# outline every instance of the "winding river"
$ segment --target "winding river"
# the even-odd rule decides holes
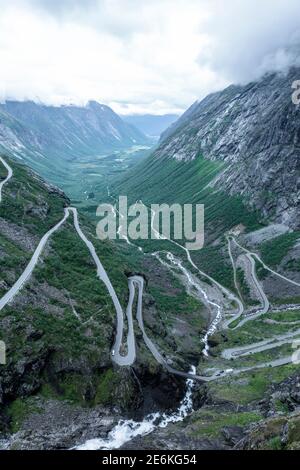
[[[153,413],[146,416],[142,421],[121,420],[105,439],[91,439],[77,449],[116,449],[135,437],[148,434],[158,427],[164,427],[171,422],[178,422],[185,418],[192,410],[192,390],[195,380],[206,381],[216,380],[229,374],[237,375],[242,372],[255,369],[286,364],[292,362],[292,356],[258,364],[254,366],[237,369],[216,370],[209,376],[197,376],[195,367],[191,368],[190,372],[184,372],[174,369],[159,351],[155,344],[148,336],[144,326],[142,306],[143,300],[144,280],[142,276],[132,276],[128,278],[129,299],[126,310],[126,314],[128,326],[126,355],[120,352],[123,342],[124,318],[124,312],[108,275],[97,254],[94,246],[82,231],[79,223],[77,209],[73,207],[66,207],[63,218],[42,237],[27,266],[19,278],[0,300],[0,310],[10,303],[22,288],[31,275],[49,238],[64,224],[72,213],[76,232],[87,247],[96,266],[96,273],[100,280],[104,283],[111,298],[116,312],[117,330],[111,358],[118,366],[131,366],[136,360],[136,349],[132,310],[137,289],[138,293],[136,319],[146,345],[156,360],[171,373],[179,375],[186,378],[186,393],[178,409],[173,413]],[[220,326],[223,314],[221,305],[211,300],[196,278],[173,253],[167,251],[152,253],[160,262],[172,270],[179,269],[185,277],[190,288],[195,289],[198,294],[215,312],[215,316],[208,329],[203,339],[203,354],[207,357],[209,349],[208,339]],[[300,330],[255,343],[223,350],[222,357],[229,360],[236,357],[244,356],[290,343],[300,334]],[[263,300],[263,308],[258,313],[242,320],[237,327],[269,310],[269,303],[256,277],[254,258],[261,262],[265,269],[287,281],[299,286],[300,284],[274,271],[263,263],[257,254],[251,252],[243,247],[232,237],[232,241],[246,253],[251,265],[251,273]],[[168,240],[184,250],[189,263],[200,275],[206,277],[224,294],[238,305],[238,313],[229,321],[227,325],[243,314],[244,308],[240,299],[235,295],[197,267],[192,260],[189,252],[186,248],[174,241]],[[0,157],[2,163],[8,171],[8,175],[0,184],[0,203],[2,200],[2,189],[14,174],[11,167]],[[128,244],[132,244],[127,237],[123,236]],[[157,232],[157,238],[166,239]],[[161,257],[162,252],[166,254],[166,260]],[[122,237],[122,228],[119,233]]]

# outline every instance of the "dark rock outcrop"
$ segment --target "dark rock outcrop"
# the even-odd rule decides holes
[[[245,86],[231,86],[223,91],[209,95],[203,100],[194,104],[181,118],[162,135],[161,144],[154,154],[156,158],[172,158],[182,161],[189,161],[201,155],[208,159],[225,161],[225,168],[211,184],[216,189],[225,189],[231,194],[243,195],[249,205],[262,211],[263,215],[275,221],[284,223],[293,228],[299,228],[300,178],[300,120],[299,107],[292,103],[292,82],[300,78],[300,68],[293,68],[287,75],[277,74],[266,75],[260,81],[251,83]]]
[[[120,417],[117,413],[113,413],[107,409],[99,406],[93,409],[85,408],[54,400],[43,400],[37,397],[34,401],[36,412],[32,413],[25,421],[19,431],[0,442],[0,449],[4,447],[13,450],[50,450],[69,449],[76,445],[82,444],[86,441],[95,437],[104,438],[117,422]]]

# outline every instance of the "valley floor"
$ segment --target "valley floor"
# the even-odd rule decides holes
[[[192,415],[182,411],[174,421],[181,423],[185,419],[185,432],[193,438],[188,445],[226,448],[238,445],[251,446],[253,423],[260,423],[269,413],[278,414],[282,418],[276,432],[282,432],[283,426],[299,426],[299,415],[288,415],[291,410],[297,412],[298,394],[291,405],[290,395],[285,396],[282,390],[298,388],[299,379],[300,309],[300,282],[298,269],[291,269],[287,273],[268,266],[257,251],[264,251],[264,246],[247,246],[247,240],[243,234],[236,234],[236,230],[228,230],[219,248],[219,256],[226,254],[231,275],[230,287],[201,269],[188,250],[173,240],[163,238],[156,232],[157,244],[136,246],[127,238],[120,242],[121,250],[132,253],[131,262],[135,267],[128,276],[129,297],[125,315],[109,274],[102,264],[94,246],[81,229],[75,207],[66,207],[64,217],[43,235],[25,269],[11,287],[0,299],[0,311],[9,306],[30,278],[48,241],[61,228],[72,212],[76,232],[87,249],[97,268],[95,273],[104,284],[109,294],[116,313],[116,333],[110,359],[119,367],[133,366],[141,361],[140,352],[136,353],[136,345],[147,350],[142,360],[148,363],[147,367],[164,368],[168,374],[182,376],[187,380],[187,396],[189,401],[193,393],[194,403],[203,405]],[[187,317],[174,312],[174,304],[160,310],[166,315],[153,324],[151,301],[148,296],[155,293],[156,275],[161,276],[158,283],[164,285],[170,278],[172,286],[180,285],[185,297],[191,299],[192,305]],[[168,445],[168,437],[180,424],[164,426],[164,419],[171,423],[173,415],[163,417],[160,412],[156,417],[145,418],[140,425],[126,422],[127,441],[140,435],[147,435],[157,427],[161,430],[153,436],[144,438],[143,445],[149,445],[152,439],[156,445]],[[192,349],[186,346],[177,331],[180,320],[187,323],[200,308],[203,324],[197,326],[200,333],[206,322],[206,333],[199,337]],[[294,242],[284,248],[280,261],[290,266],[297,258],[290,253],[298,247]],[[0,159],[8,171],[7,177],[0,184],[0,200],[6,197],[1,192],[15,175],[6,160]],[[101,439],[91,440],[88,432],[85,448],[107,448],[109,441]],[[220,430],[229,425],[238,427],[237,436],[228,436],[227,443],[220,436]],[[112,418],[110,432],[111,440],[121,425]],[[284,292],[269,299],[273,284]],[[291,446],[298,441],[285,440],[280,437],[280,446]],[[264,410],[258,401],[264,398],[266,393],[269,401]],[[271,383],[278,384],[278,393],[269,390]],[[276,445],[269,442],[278,435],[266,437],[267,445]],[[191,361],[196,367],[194,373],[190,373]],[[168,290],[168,303],[174,295]],[[145,288],[145,280],[149,277],[149,285]],[[191,412],[190,401],[186,409]],[[138,272],[139,265],[145,268]],[[105,426],[101,432],[107,433]],[[136,321],[133,313],[136,309]]]

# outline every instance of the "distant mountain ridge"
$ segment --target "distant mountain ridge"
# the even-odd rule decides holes
[[[139,129],[140,131],[149,136],[158,138],[169,126],[177,120],[179,116],[176,114],[154,115],[148,114],[143,115],[132,115],[122,116],[123,120]]]
[[[152,156],[154,160],[159,159],[162,166],[170,159],[182,162],[196,161],[200,157],[210,160],[224,162],[224,170],[209,184],[215,191],[223,190],[232,195],[240,195],[252,207],[261,211],[264,216],[274,221],[287,224],[294,229],[300,226],[299,210],[300,200],[300,118],[299,107],[292,103],[292,83],[300,77],[300,68],[292,68],[288,74],[268,74],[261,79],[243,86],[239,85],[232,85],[222,91],[209,95],[200,102],[195,103],[170,127],[162,134],[160,144]]]
[[[7,101],[0,105],[0,145],[6,149],[15,151],[23,148],[46,155],[54,157],[60,157],[72,158],[79,155],[100,153],[104,151],[109,151],[147,142],[147,137],[134,127],[126,123],[109,107],[92,101],[83,107],[73,105],[63,106],[49,106],[28,101],[21,102],[15,101]]]

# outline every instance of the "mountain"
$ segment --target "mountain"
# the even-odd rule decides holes
[[[74,229],[72,218],[70,215],[58,231],[50,237],[31,276],[28,276],[26,283],[7,306],[0,305],[0,338],[5,341],[7,350],[7,365],[0,365],[0,434],[6,426],[4,416],[10,415],[13,428],[20,417],[15,409],[20,405],[24,413],[27,408],[26,399],[37,392],[53,397],[57,394],[79,403],[97,400],[100,405],[101,393],[96,400],[97,388],[108,373],[112,379],[119,376],[117,371],[113,373],[111,368],[110,349],[114,336],[115,315],[111,301],[103,283],[97,278],[95,266],[88,250]],[[3,187],[0,208],[0,295],[1,301],[23,272],[43,236],[63,218],[65,209],[71,203],[61,191],[42,180],[38,175],[27,168],[5,157],[13,172],[11,180]],[[110,275],[121,300],[125,300],[127,291],[126,264],[121,255],[116,257],[117,249],[112,243],[95,240],[93,244],[104,265],[109,267]],[[80,214],[79,221],[86,236],[93,240],[94,228],[87,219]],[[1,164],[0,182],[5,175],[5,169]]]
[[[147,114],[145,115],[126,115],[122,116],[123,120],[131,125],[135,126],[138,129],[145,134],[149,136],[158,138],[170,125],[178,119],[178,115],[174,114],[156,115]]]
[[[268,74],[260,80],[243,86],[232,86],[195,103],[181,118],[162,134],[159,145],[150,156],[116,181],[111,190],[113,194],[128,194],[131,203],[140,200],[146,204],[203,203],[205,211],[204,230],[204,248],[186,253],[181,240],[156,239],[138,242],[141,249],[160,260],[174,274],[173,285],[179,280],[194,299],[198,297],[204,304],[208,300],[211,316],[206,330],[210,349],[207,357],[199,359],[197,371],[201,376],[209,374],[211,378],[194,391],[194,403],[200,403],[199,408],[182,422],[131,440],[123,449],[293,449],[299,449],[299,433],[296,438],[293,429],[300,430],[299,362],[300,276],[300,235],[299,198],[300,162],[300,109],[291,102],[292,84],[300,75],[300,69],[291,69],[287,75]],[[161,292],[168,288],[164,277],[157,273],[161,283]],[[179,327],[174,332],[174,338],[181,333]]]
[[[162,449],[294,449],[299,448],[300,414],[299,377],[300,251],[295,184],[299,175],[298,118],[287,100],[287,87],[283,77],[272,75],[245,87],[231,87],[192,106],[185,115],[166,132],[156,150],[126,172],[127,163],[117,172],[119,162],[109,158],[106,164],[115,174],[114,184],[102,171],[95,174],[107,192],[102,200],[111,202],[119,194],[127,194],[131,203],[141,199],[145,203],[203,203],[205,207],[205,244],[201,250],[187,252],[180,242],[155,236],[147,240],[124,238],[101,242],[95,235],[95,220],[76,210],[63,192],[46,182],[24,165],[4,155],[0,163],[0,337],[7,345],[7,364],[0,364],[0,448],[19,449],[62,449],[81,445],[85,448]],[[269,210],[264,198],[264,188],[273,191],[271,200],[276,210]],[[273,108],[266,113],[273,127],[268,131],[262,100]],[[273,106],[267,97],[276,95],[276,88],[282,106]],[[122,307],[121,321],[113,289]],[[15,118],[4,112],[6,124]],[[292,70],[285,80],[293,79],[296,72]],[[289,173],[283,168],[281,158],[288,165]],[[285,124],[284,113],[293,119]],[[285,211],[279,211],[285,197]],[[52,166],[53,178],[59,169]],[[245,190],[236,189],[243,181]],[[79,165],[78,174],[85,179]],[[235,131],[240,139],[236,146]],[[14,156],[23,156],[18,149]]]
[[[0,117],[3,128],[7,127],[15,133],[16,137],[24,146],[45,154],[71,158],[84,154],[89,155],[109,150],[122,148],[147,142],[147,138],[138,130],[125,122],[107,106],[91,101],[84,107],[74,106],[47,106],[29,101],[25,102],[8,101],[0,105],[0,111],[4,118]],[[5,119],[7,115],[11,117],[12,121]],[[28,134],[22,132],[27,128]]]
[[[204,230],[205,240],[204,248],[193,254],[193,258],[205,272],[230,289],[235,289],[230,266],[230,260],[224,254],[227,250],[225,235],[235,227],[240,227],[242,233],[256,233],[253,237],[255,249],[260,249],[266,260],[286,273],[291,269],[293,276],[298,279],[299,260],[295,244],[299,238],[299,192],[300,164],[299,141],[300,115],[291,100],[291,83],[300,73],[300,69],[292,69],[287,76],[269,75],[257,82],[244,86],[232,86],[223,91],[210,95],[201,102],[195,104],[162,136],[160,144],[150,156],[131,170],[116,182],[113,189],[116,194],[127,194],[132,202],[142,199],[145,204],[159,203],[204,204],[205,216]],[[292,298],[299,295],[288,287],[286,294]],[[271,293],[274,297],[275,286]]]
[[[6,365],[0,364],[0,449],[7,434],[15,433],[16,441],[11,446],[18,448],[47,448],[70,447],[84,441],[97,432],[101,435],[110,431],[128,411],[142,413],[144,405],[150,409],[169,408],[169,396],[175,405],[182,396],[184,381],[168,375],[144,345],[141,335],[137,335],[138,354],[133,367],[120,367],[112,359],[111,350],[115,340],[117,320],[114,305],[107,289],[100,277],[87,244],[77,231],[73,213],[63,219],[70,205],[69,199],[61,190],[46,182],[33,171],[14,159],[0,155],[0,258],[0,339],[6,343]],[[156,276],[158,269],[169,284],[172,276],[152,259],[144,259],[143,254],[128,251],[129,246],[108,241],[101,241],[96,238],[95,227],[90,219],[79,213],[78,220],[83,234],[93,245],[95,252],[106,270],[122,306],[126,306],[128,299],[128,275],[142,272],[147,280],[143,311],[147,330],[157,338],[163,332],[166,347],[171,355],[174,347],[180,349],[181,355],[174,361],[182,366],[184,360],[197,345],[196,336],[200,334],[204,322],[199,317],[199,304],[189,302],[184,286],[176,286],[176,292],[179,297],[176,301],[178,316],[184,311],[192,325],[187,325],[184,341],[179,337],[174,340],[172,331],[178,319],[173,310],[174,292],[160,292],[161,282]],[[52,231],[30,275],[26,276],[10,300],[4,299],[21,278],[45,236]],[[38,432],[31,442],[27,441],[26,425],[36,427],[25,420],[36,412],[41,420]],[[49,415],[57,415],[57,431],[50,431]],[[128,345],[124,331],[122,349],[124,354]],[[164,325],[166,314],[170,315],[169,325]],[[4,163],[11,168],[11,178]],[[86,433],[91,422],[94,428]],[[50,433],[54,439],[49,443]]]
[[[80,157],[91,156],[97,156],[103,153],[149,143],[149,139],[140,131],[124,121],[107,106],[91,101],[85,107],[73,106],[48,106],[30,101],[19,102],[15,101],[7,101],[0,105],[0,149],[22,159],[43,175],[55,182],[55,175],[60,171],[66,171],[66,162],[73,161]]]
[[[292,228],[299,228],[300,176],[300,121],[299,106],[294,105],[291,98],[292,92],[291,84],[300,76],[300,68],[292,68],[287,75],[279,74],[268,74],[258,81],[244,86],[233,85],[222,91],[210,95],[200,102],[196,102],[180,119],[162,134],[160,144],[153,156],[153,162],[160,161],[163,168],[167,161],[190,162],[203,158],[216,164],[222,164],[222,169],[210,183],[210,187],[215,191],[223,190],[229,194],[242,196],[250,208],[258,209],[268,219],[288,225]]]

